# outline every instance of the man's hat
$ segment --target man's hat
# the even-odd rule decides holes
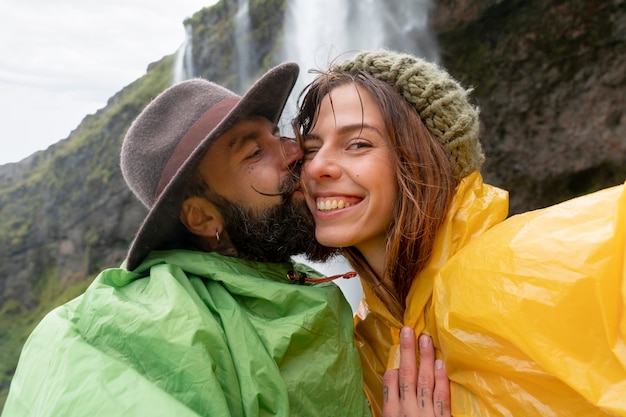
[[[172,241],[184,230],[179,218],[185,183],[192,180],[197,166],[213,142],[240,121],[253,115],[264,116],[273,123],[277,123],[298,76],[299,66],[292,62],[282,64],[270,70],[257,81],[243,97],[217,84],[201,79],[193,79],[181,82],[167,89],[154,99],[133,122],[126,135],[121,149],[121,169],[128,186],[149,211],[135,236],[127,255],[126,266],[128,270],[134,270],[151,250],[161,247]]]

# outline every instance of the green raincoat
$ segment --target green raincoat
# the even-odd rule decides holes
[[[2,416],[273,416],[368,416],[359,358],[353,342],[352,313],[339,288],[333,284],[303,285],[288,280],[286,274],[291,269],[319,277],[304,265],[259,263],[208,253],[188,251],[153,252],[134,273],[121,268],[104,270],[84,294],[48,314],[38,326],[25,344]]]

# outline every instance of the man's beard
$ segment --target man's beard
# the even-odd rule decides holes
[[[339,249],[323,247],[315,240],[315,225],[314,220],[304,201],[296,201],[292,198],[293,192],[293,180],[280,186],[281,202],[273,207],[261,210],[244,206],[238,203],[232,202],[220,196],[213,196],[212,201],[221,211],[225,224],[225,229],[231,242],[237,251],[239,257],[251,260],[269,262],[285,262],[292,256],[304,254],[312,261],[325,261],[339,253]]]

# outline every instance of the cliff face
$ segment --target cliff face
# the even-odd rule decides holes
[[[105,267],[116,266],[122,261],[129,244],[146,211],[127,188],[119,169],[119,152],[124,135],[133,120],[148,102],[172,83],[173,56],[168,56],[148,68],[147,74],[112,97],[105,108],[85,118],[69,138],[16,164],[0,165],[0,230],[3,237],[0,241],[0,253],[4,260],[0,264],[0,307],[9,299],[20,299],[21,309],[30,310],[39,304],[39,291],[48,279],[57,280],[60,275],[66,284],[82,280]],[[237,57],[234,53],[234,17],[237,1],[221,1],[213,7],[198,13],[186,23],[193,27],[194,63],[197,74],[237,90]],[[252,26],[250,34],[256,58],[250,63],[261,73],[273,63],[268,58],[282,31],[283,1],[267,0],[251,3]]]
[[[173,79],[174,58],[171,54],[152,64],[143,77],[126,87],[109,100],[106,107],[86,117],[68,138],[17,163],[0,166],[0,292],[0,410],[3,404],[21,347],[32,328],[47,311],[77,295],[101,269],[118,266],[124,259],[128,246],[147,211],[126,186],[119,167],[119,156],[122,140],[132,121],[152,99],[170,85]],[[197,74],[238,91],[244,90],[237,78],[238,57],[234,53],[236,0],[224,0],[197,13],[185,23],[192,26],[194,65]],[[255,58],[247,61],[260,73],[273,64],[270,56],[282,31],[284,0],[252,0],[250,6],[250,43],[254,46]]]
[[[475,86],[473,97],[481,108],[482,140],[487,157],[484,173],[486,181],[510,190],[513,213],[544,206],[570,197],[622,182],[626,179],[626,2],[622,0],[526,0],[435,0],[429,19],[440,48],[441,63],[466,86]],[[141,109],[172,82],[173,55],[150,65],[146,75],[112,97],[105,108],[85,118],[69,138],[16,164],[0,165],[0,349],[0,408],[17,359],[17,354],[29,330],[41,315],[73,294],[101,269],[119,265],[146,211],[126,187],[119,169],[119,150],[125,132]],[[237,77],[244,62],[234,46],[244,37],[251,52],[244,57],[252,78],[276,63],[274,53],[280,48],[287,0],[251,0],[249,32],[245,35],[235,33],[236,0],[223,0],[188,19],[193,35],[193,57],[195,73],[241,93],[249,83]]]
[[[242,95],[256,79],[269,68],[279,63],[274,58],[281,43],[287,0],[253,0],[249,2],[249,13],[248,32],[239,34],[236,25],[238,1],[223,0],[203,13],[197,13],[184,24],[192,26],[193,40],[193,63],[195,75],[216,82]],[[245,56],[240,56],[242,50],[236,45],[245,45]],[[242,79],[245,73],[250,79]]]
[[[481,108],[482,141],[487,158],[483,171],[486,181],[510,190],[511,211],[515,213],[548,205],[611,185],[622,183],[626,177],[626,3],[622,0],[532,1],[441,1],[437,2],[430,19],[431,25],[438,35],[442,64],[464,84],[476,87],[473,95]]]

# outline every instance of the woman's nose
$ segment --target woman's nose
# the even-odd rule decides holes
[[[326,179],[337,179],[341,174],[341,169],[337,155],[333,155],[329,152],[319,148],[311,158],[306,158],[303,165],[303,170],[305,175],[313,179],[319,180]]]

